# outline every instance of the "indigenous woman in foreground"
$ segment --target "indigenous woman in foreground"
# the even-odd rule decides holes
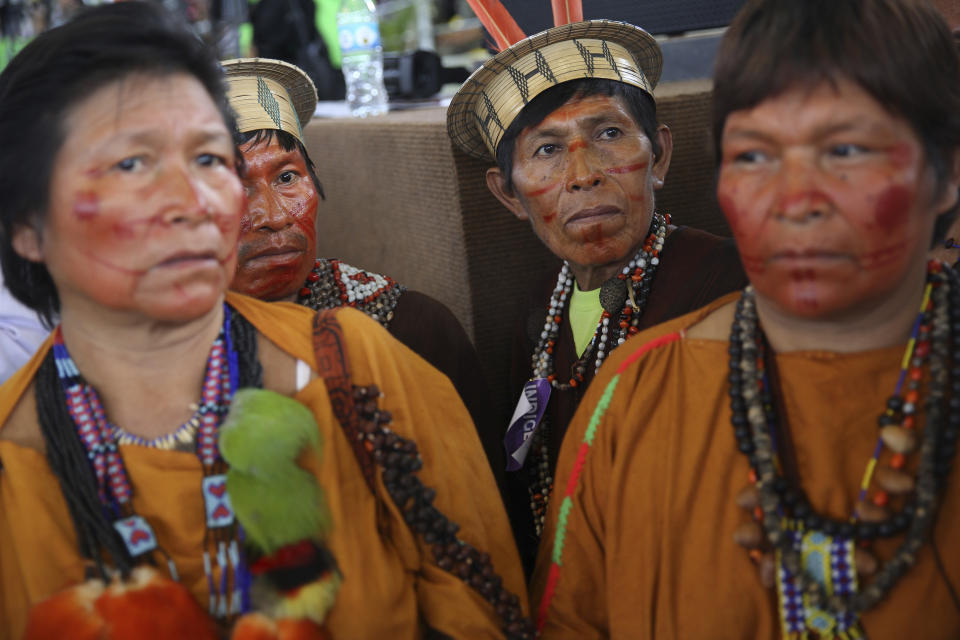
[[[718,193],[752,284],[746,290],[637,336],[617,351],[595,380],[569,430],[558,465],[558,492],[551,506],[533,588],[544,638],[960,638],[960,476],[953,459],[960,428],[960,283],[953,271],[926,256],[956,210],[960,180],[960,62],[946,25],[930,4],[913,0],[749,0],[731,25],[718,53],[715,87],[715,123],[720,161]]]
[[[448,129],[453,140],[471,155],[498,162],[487,173],[488,188],[516,217],[529,222],[534,233],[562,262],[544,278],[534,279],[515,334],[510,386],[520,399],[506,434],[508,468],[508,509],[525,565],[532,570],[546,507],[554,488],[554,466],[567,426],[596,371],[622,342],[640,330],[679,316],[745,285],[733,242],[695,229],[671,226],[668,213],[655,211],[655,192],[664,185],[673,145],[670,130],[658,122],[653,91],[661,72],[662,54],[654,38],[638,27],[618,21],[596,20],[558,26],[507,47],[473,74],[455,96],[448,111]]]
[[[250,607],[282,611],[279,601],[299,598],[304,573],[316,572],[335,588],[323,592],[327,638],[419,638],[431,630],[453,637],[524,637],[522,576],[503,508],[468,415],[448,380],[397,343],[374,321],[351,308],[322,317],[303,307],[273,305],[225,292],[235,270],[243,195],[230,116],[218,63],[192,35],[154,5],[132,2],[99,7],[33,40],[0,75],[0,138],[8,142],[0,161],[0,257],[7,284],[21,301],[48,317],[56,312],[62,321],[36,356],[0,390],[0,638],[95,638],[218,637]],[[259,387],[260,400],[237,400],[230,412],[232,440],[218,448],[218,429],[239,387]],[[327,546],[273,543],[302,524]],[[288,426],[316,423],[299,444],[288,442]],[[290,475],[291,496],[264,490]],[[302,488],[318,485],[313,514]],[[298,460],[275,468],[281,448]],[[309,505],[265,516],[297,501]],[[254,542],[263,554],[249,556]]]

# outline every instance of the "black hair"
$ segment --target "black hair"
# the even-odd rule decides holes
[[[21,257],[12,246],[13,233],[20,227],[31,226],[40,232],[47,212],[53,164],[68,133],[63,127],[67,116],[77,104],[110,83],[137,74],[160,76],[185,73],[199,80],[217,106],[230,132],[235,129],[233,115],[226,98],[223,76],[215,54],[177,18],[158,5],[135,1],[127,1],[86,9],[69,23],[36,36],[0,74],[0,139],[6,144],[0,157],[0,259],[5,285],[18,300],[37,312],[47,325],[51,325],[61,302],[46,266]]]
[[[798,85],[812,87],[824,81],[834,84],[844,79],[855,82],[889,112],[906,120],[918,135],[941,192],[953,168],[955,151],[960,147],[960,59],[955,42],[942,16],[930,3],[907,0],[748,0],[731,24],[719,48],[715,68],[713,98],[713,125],[716,155],[719,163],[724,125],[731,112],[751,108]],[[940,239],[956,214],[956,206],[938,219],[934,239]]]
[[[239,133],[236,137],[241,145],[251,144],[251,146],[256,146],[261,144],[268,145],[275,139],[284,151],[290,151],[297,149],[303,158],[309,175],[321,199],[325,200],[323,189],[316,172],[316,168],[305,147],[300,140],[288,132],[274,129],[260,129]]]
[[[522,109],[506,130],[497,148],[496,160],[505,181],[505,188],[511,192],[513,188],[512,176],[513,158],[517,138],[523,130],[538,125],[552,113],[572,99],[600,95],[623,98],[636,124],[641,127],[650,141],[655,159],[659,159],[662,151],[657,138],[657,130],[658,126],[655,101],[648,93],[636,86],[609,79],[585,78],[562,83],[550,88],[538,95]]]

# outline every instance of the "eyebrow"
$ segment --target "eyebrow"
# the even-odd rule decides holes
[[[576,127],[589,129],[607,121],[622,121],[627,117],[616,111],[608,111],[589,117],[582,121],[582,127]],[[550,127],[536,131],[528,140],[535,141],[544,138],[559,137],[568,131],[568,129],[557,127]]]
[[[822,139],[840,133],[849,132],[880,133],[886,130],[883,126],[871,121],[865,123],[858,120],[847,120],[835,123],[830,123],[814,128],[812,134],[814,139]],[[737,128],[735,125],[729,133],[725,133],[723,137],[755,139],[773,143],[775,134],[768,130],[753,128]]]

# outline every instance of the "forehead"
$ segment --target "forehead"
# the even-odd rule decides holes
[[[727,118],[724,127],[724,139],[731,133],[751,132],[755,130],[784,139],[807,135],[812,132],[825,132],[834,129],[876,129],[881,128],[916,137],[912,128],[905,119],[890,112],[868,92],[856,83],[846,78],[841,78],[834,81],[824,80],[812,84],[804,83],[794,84],[782,92],[767,98],[752,107],[732,112]]]
[[[581,94],[575,94],[569,100],[552,111],[539,123],[526,128],[525,133],[564,124],[582,124],[591,122],[598,118],[612,117],[625,118],[633,122],[633,116],[624,98],[617,96],[612,96],[601,94],[594,94],[585,96]]]
[[[132,73],[107,83],[68,109],[65,119],[68,132],[88,131],[100,133],[122,128],[126,125],[134,123],[143,125],[168,126],[168,121],[174,121],[183,125],[199,125],[226,128],[221,114],[203,85],[194,77],[184,73],[158,74]]]
[[[296,144],[289,149],[285,149],[275,132],[259,140],[254,139],[241,145],[240,150],[249,168],[280,163],[286,164],[290,163],[306,167],[306,161]]]

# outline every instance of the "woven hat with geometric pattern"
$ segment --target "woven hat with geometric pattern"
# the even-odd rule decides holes
[[[589,78],[611,79],[638,87],[652,97],[662,69],[662,53],[655,39],[643,29],[627,23],[609,20],[591,20],[560,25],[524,39],[501,51],[485,63],[468,78],[453,98],[447,110],[447,129],[452,140],[469,155],[483,159],[496,159],[496,149],[506,130],[527,104],[543,91],[565,82]]]
[[[281,130],[289,133],[304,143],[302,128],[312,118],[317,102],[317,94],[314,84],[307,74],[297,66],[278,60],[263,58],[245,58],[228,60],[221,63],[228,82],[228,100],[237,117],[238,129],[241,133],[263,129]]]

